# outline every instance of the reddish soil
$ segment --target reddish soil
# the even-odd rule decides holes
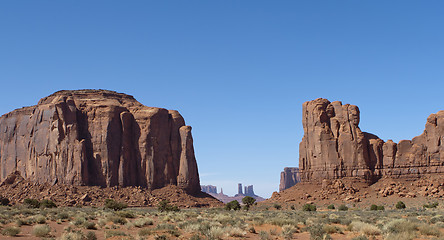
[[[442,176],[429,176],[429,177],[402,179],[383,178],[374,184],[368,184],[359,179],[353,178],[345,178],[331,181],[325,180],[319,183],[299,183],[294,186],[279,193],[275,192],[271,198],[258,204],[264,204],[279,203],[290,206],[293,205],[297,206],[308,203],[312,203],[319,206],[333,204],[346,204],[366,208],[372,204],[383,205],[386,207],[392,207],[399,201],[403,201],[409,207],[422,207],[424,203],[437,202],[443,203],[444,199],[444,181]]]

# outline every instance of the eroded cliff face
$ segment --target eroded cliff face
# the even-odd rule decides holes
[[[373,181],[382,176],[400,177],[405,176],[418,176],[422,174],[444,173],[444,147],[442,143],[444,139],[444,110],[429,116],[424,133],[412,140],[402,140],[397,144],[390,140],[385,142],[373,134],[362,132],[359,127],[360,113],[357,106],[347,104],[343,105],[340,101],[331,102],[325,99],[320,98],[303,104],[303,121],[304,135],[299,148],[300,153],[299,164],[301,181],[309,181],[327,179],[333,179],[345,177],[361,177],[369,181]]]
[[[200,191],[199,177],[193,147],[191,127],[185,125],[185,121],[178,112],[164,109],[144,106],[129,95],[103,90],[79,90],[75,91],[60,91],[40,100],[36,106],[22,108],[3,115],[0,119],[0,180],[2,181],[12,172],[19,171],[24,178],[41,183],[57,183],[80,185],[119,186],[139,186],[155,189],[171,184],[176,185],[190,192]]]

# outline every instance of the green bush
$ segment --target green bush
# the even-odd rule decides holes
[[[135,218],[136,216],[133,212],[129,211],[120,211],[116,212],[117,215],[125,218]]]
[[[290,208],[292,209],[290,210],[295,210],[295,206],[293,205],[292,204]]]
[[[181,210],[176,206],[169,204],[169,202],[167,200],[163,200],[158,203],[158,210],[161,212],[169,212],[171,211],[176,212]]]
[[[335,208],[334,204],[331,204],[327,206],[327,209],[335,209]]]
[[[8,206],[10,202],[10,200],[9,199],[4,197],[0,197],[0,205],[4,206]]]
[[[41,201],[40,202],[39,204],[41,208],[55,208],[58,206],[51,200],[45,199]]]
[[[276,203],[272,206],[276,209],[279,210],[283,207],[282,206]]]
[[[370,208],[370,210],[374,211],[379,210],[385,210],[385,207],[383,205],[377,206],[379,205],[372,204]]]
[[[433,203],[424,204],[423,206],[425,208],[437,208],[438,204],[438,202],[435,202]]]
[[[396,206],[395,204],[396,209],[405,209],[406,207],[405,203],[402,202],[402,201],[398,201],[400,202],[397,202]]]
[[[243,207],[248,211],[251,206],[255,203],[256,199],[250,196],[247,196],[242,199],[242,203],[246,205]]]
[[[340,211],[347,211],[348,209],[349,208],[345,205],[343,204],[339,206],[338,209]]]
[[[106,199],[105,202],[105,208],[111,209],[116,211],[121,210],[125,208],[127,208],[127,204],[115,201],[116,200],[110,199]]]
[[[18,235],[20,232],[20,228],[16,227],[6,227],[1,231],[2,235],[14,237]]]
[[[31,199],[27,198],[25,199],[24,200],[24,204],[29,208],[39,208],[40,206],[40,202],[36,199]]]
[[[304,206],[303,204],[302,210],[305,211],[316,211],[317,209],[317,207],[315,205],[311,204],[305,204]]]
[[[225,209],[228,210],[240,210],[241,208],[241,207],[238,201],[236,200],[232,200],[234,201],[231,201],[225,205]]]

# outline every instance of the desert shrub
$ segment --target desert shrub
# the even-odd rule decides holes
[[[276,209],[279,210],[283,207],[282,206],[276,203],[272,206]]]
[[[437,208],[438,204],[438,202],[435,202],[433,203],[424,204],[423,206],[425,208]]]
[[[158,235],[160,236],[155,236],[155,238],[153,239],[158,240],[167,240],[168,239],[166,235]]]
[[[37,237],[44,237],[49,236],[51,229],[48,225],[35,225],[32,230],[32,234]]]
[[[142,236],[147,236],[152,234],[152,230],[151,229],[143,228],[145,229],[141,229],[138,231],[138,235],[144,237]]]
[[[416,238],[416,233],[414,232],[402,232],[400,233],[391,233],[387,235],[384,239],[385,240],[412,240]]]
[[[34,223],[41,224],[45,224],[46,222],[46,217],[42,215],[40,215],[40,214],[32,218],[32,220]]]
[[[271,238],[268,232],[264,231],[260,231],[259,234],[260,239],[263,240],[270,240]]]
[[[248,211],[251,206],[255,203],[256,199],[250,196],[246,196],[242,199],[242,203],[246,205],[243,207]]]
[[[201,232],[209,239],[221,239],[225,233],[225,229],[221,227],[217,226],[212,226],[207,229],[205,229]]]
[[[282,226],[282,231],[281,233],[284,239],[292,239],[293,235],[296,231],[296,228],[292,225],[286,225]]]
[[[10,200],[8,198],[4,197],[0,197],[0,205],[4,206],[8,206],[10,202]]]
[[[164,223],[159,223],[156,227],[157,230],[175,230],[176,228],[176,226],[172,224]]]
[[[340,211],[347,211],[348,209],[349,208],[345,205],[343,204],[339,206],[338,209]]]
[[[402,202],[402,201],[398,201],[400,202],[397,202],[396,206],[395,204],[396,209],[405,209],[406,207],[405,203]]]
[[[243,237],[247,234],[246,231],[245,231],[239,227],[229,227],[225,229],[226,234],[230,237],[239,237],[239,238]]]
[[[310,234],[310,239],[313,240],[320,240],[331,239],[331,236],[329,239],[329,235],[325,232],[323,224],[316,224],[309,226],[307,229]]]
[[[23,225],[32,225],[33,223],[33,219],[31,218],[28,218],[24,219],[17,219],[15,222],[15,224],[19,227]]]
[[[85,236],[85,240],[97,240],[97,237],[95,233],[91,231],[88,231]]]
[[[19,227],[6,227],[1,231],[2,235],[13,237],[17,236],[20,232],[21,231]]]
[[[422,224],[418,226],[418,229],[421,234],[424,235],[439,237],[441,236],[441,233],[439,229],[434,226],[433,226],[426,224]]]
[[[96,225],[94,222],[87,221],[83,223],[84,228],[87,229],[93,230],[97,230],[97,226]]]
[[[158,203],[158,210],[161,212],[168,212],[172,211],[176,212],[181,210],[176,206],[169,204],[169,201],[165,200],[163,200]]]
[[[168,233],[173,236],[177,238],[178,236],[179,238],[180,234],[178,230],[176,229],[171,229],[166,231],[168,232]]]
[[[127,223],[127,220],[125,218],[118,216],[112,215],[107,218],[108,220],[114,222],[112,223],[123,225]]]
[[[378,206],[376,204],[372,204],[370,207],[370,210],[374,211],[378,210]]]
[[[140,219],[136,219],[133,223],[135,227],[141,228],[148,225],[153,225],[153,220],[150,218],[138,218]]]
[[[331,204],[327,206],[327,209],[335,209],[335,208],[334,204]]]
[[[435,215],[437,216],[433,216],[430,220],[430,223],[434,224],[440,222],[444,223],[444,216],[442,215]]]
[[[76,226],[80,226],[84,224],[87,221],[86,218],[79,216],[77,217],[75,217],[72,221],[71,223]]]
[[[28,199],[24,199],[24,204],[29,208],[39,208],[40,206],[40,202],[36,199],[32,199],[26,198]]]
[[[293,205],[292,204],[290,208],[292,209],[290,210],[295,210],[295,206]]]
[[[225,205],[225,209],[228,210],[240,210],[241,208],[241,207],[238,201],[236,200],[234,200],[229,202]]]
[[[386,210],[384,209],[386,208],[382,205],[378,205],[380,206],[377,206],[377,210],[382,211]]]
[[[68,232],[63,234],[60,238],[62,240],[85,240],[85,237],[83,233],[79,231],[74,231],[76,232]]]
[[[381,230],[377,227],[371,224],[358,221],[352,221],[349,226],[352,231],[357,232],[361,232],[362,234],[369,235],[379,235],[381,234]]]
[[[114,210],[116,211],[121,210],[125,208],[127,208],[127,204],[120,202],[118,202],[112,199],[106,199],[105,202],[105,208]]]
[[[396,219],[389,222],[384,226],[384,231],[390,234],[396,234],[404,232],[410,232],[412,233],[417,231],[418,230],[418,226],[416,223],[403,219]]]
[[[45,208],[56,208],[57,206],[53,201],[48,199],[43,199],[45,200],[40,201],[39,205],[41,205],[38,207]]]
[[[128,218],[134,218],[137,216],[133,213],[135,212],[127,211],[120,211],[116,212],[117,215],[121,217]]]
[[[61,212],[57,214],[56,219],[66,220],[69,219],[69,214],[65,212]]]
[[[121,231],[114,231],[109,230],[105,231],[105,238],[109,238],[117,236],[127,236],[127,234],[125,232]]]
[[[324,225],[324,231],[329,234],[337,233],[341,233],[342,231],[342,229],[338,228],[340,227],[329,225]]]
[[[199,234],[193,234],[195,235],[191,236],[190,240],[201,240],[201,238]]]
[[[304,204],[302,208],[303,211],[316,211],[317,209],[315,205],[311,204]]]
[[[368,240],[368,239],[365,235],[361,235],[356,237],[355,237],[350,240]]]

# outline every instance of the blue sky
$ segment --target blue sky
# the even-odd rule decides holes
[[[196,154],[202,183],[223,187],[225,193],[235,194],[239,181],[245,185],[253,184],[257,194],[268,198],[278,188],[280,171],[287,166],[298,166],[298,145],[302,137],[301,108],[303,102],[320,97],[358,105],[361,111],[361,129],[375,134],[385,140],[409,139],[422,133],[428,115],[443,109],[444,67],[444,3],[440,1],[182,1],[10,1],[0,1],[0,115],[23,106],[34,105],[41,98],[61,89],[107,89],[130,94],[145,105],[179,110],[193,130]]]

